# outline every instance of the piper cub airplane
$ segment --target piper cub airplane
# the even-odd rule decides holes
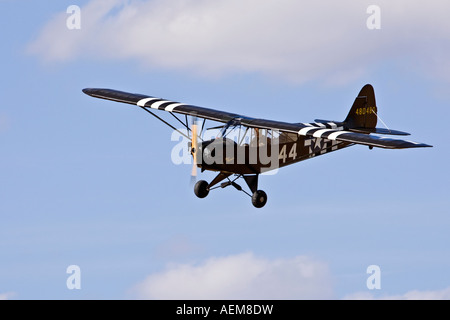
[[[406,140],[389,138],[372,134],[405,136],[409,133],[377,127],[378,114],[373,87],[368,83],[362,89],[356,98],[345,121],[316,120],[312,123],[293,123],[253,118],[233,113],[200,107],[176,102],[145,95],[129,93],[115,90],[88,88],[83,90],[84,93],[93,97],[131,104],[141,108],[177,131],[189,140],[189,150],[193,158],[192,177],[196,176],[197,167],[203,171],[208,170],[218,172],[217,176],[209,183],[203,180],[197,182],[193,188],[197,197],[205,198],[211,190],[222,187],[232,186],[250,196],[255,207],[260,208],[267,203],[267,194],[258,188],[258,177],[262,173],[358,144],[367,146],[371,149],[375,147],[391,149],[399,149],[425,147],[433,147],[426,144]],[[181,131],[152,111],[159,110],[168,112],[184,126]],[[211,138],[200,142],[203,132],[214,128],[218,132]],[[252,194],[247,192],[235,181],[243,177]],[[223,123],[222,125],[204,129],[206,120]],[[181,119],[175,114],[184,115]],[[202,124],[197,118],[203,119]]]

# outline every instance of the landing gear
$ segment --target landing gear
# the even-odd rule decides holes
[[[252,204],[257,208],[261,208],[266,204],[267,200],[267,196],[265,192],[261,190],[257,190],[257,191],[253,193],[252,198]]]
[[[205,198],[209,193],[209,185],[207,181],[201,180],[197,182],[194,187],[194,192],[198,198]]]
[[[258,180],[258,175],[236,175],[237,177],[232,180],[229,177],[232,175],[229,173],[220,172],[216,178],[210,183],[206,182],[208,181],[201,180],[196,183],[194,187],[194,192],[198,198],[205,198],[209,193],[209,191],[218,188],[224,188],[230,186],[232,186],[238,190],[243,192],[250,196],[252,201],[253,206],[257,208],[262,208],[267,202],[267,194],[261,190],[257,190]],[[248,186],[253,194],[252,195],[247,192],[238,184],[234,182],[240,178],[243,178],[246,182]],[[221,182],[226,179],[229,181]]]

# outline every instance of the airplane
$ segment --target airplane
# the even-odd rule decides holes
[[[199,198],[204,198],[214,189],[232,186],[250,196],[254,207],[263,208],[267,201],[267,194],[258,188],[258,178],[260,174],[355,145],[362,145],[374,148],[398,149],[432,147],[431,145],[396,138],[384,137],[388,135],[406,136],[411,134],[400,131],[376,127],[379,116],[373,86],[368,84],[361,89],[344,121],[321,120],[317,119],[310,123],[294,123],[248,117],[243,115],[181,103],[146,95],[125,92],[111,89],[89,88],[81,90],[86,94],[93,97],[134,105],[144,110],[173,129],[189,140],[188,147],[193,159],[192,178],[196,178],[197,168],[217,172],[217,176],[210,182],[199,180],[194,187],[194,193]],[[177,121],[183,125],[182,129],[177,128],[154,112],[155,110],[169,112]],[[216,129],[217,133],[203,141],[201,133]],[[236,181],[241,178],[245,181],[251,193],[244,190]],[[219,126],[204,129],[206,121],[219,122]],[[198,118],[203,119],[201,127]],[[180,119],[181,114],[185,117]]]

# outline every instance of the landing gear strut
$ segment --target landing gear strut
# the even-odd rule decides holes
[[[210,184],[207,181],[201,180],[196,183],[194,187],[194,192],[197,197],[201,198],[205,198],[209,193],[209,191],[218,188],[224,188],[230,186],[230,185],[234,187],[239,191],[246,193],[247,195],[251,197],[252,203],[256,208],[262,208],[267,202],[267,194],[263,191],[257,189],[258,183],[258,174],[254,175],[238,175],[235,179],[231,180],[230,178],[231,174],[222,172],[217,175]],[[240,178],[243,178],[246,182],[252,193],[252,195],[247,192],[238,184],[234,182]],[[219,185],[217,184],[226,179],[229,181],[223,182]]]

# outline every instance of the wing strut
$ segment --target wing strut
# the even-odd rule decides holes
[[[171,112],[169,112],[173,117],[185,127],[188,131],[188,132],[192,130],[188,127],[187,122],[187,115],[186,118],[186,124],[183,122],[176,116]]]
[[[191,139],[191,138],[173,126],[166,121],[161,118],[149,110],[143,107],[140,108],[144,110],[155,117],[159,120],[161,121],[185,137],[189,140]]]

